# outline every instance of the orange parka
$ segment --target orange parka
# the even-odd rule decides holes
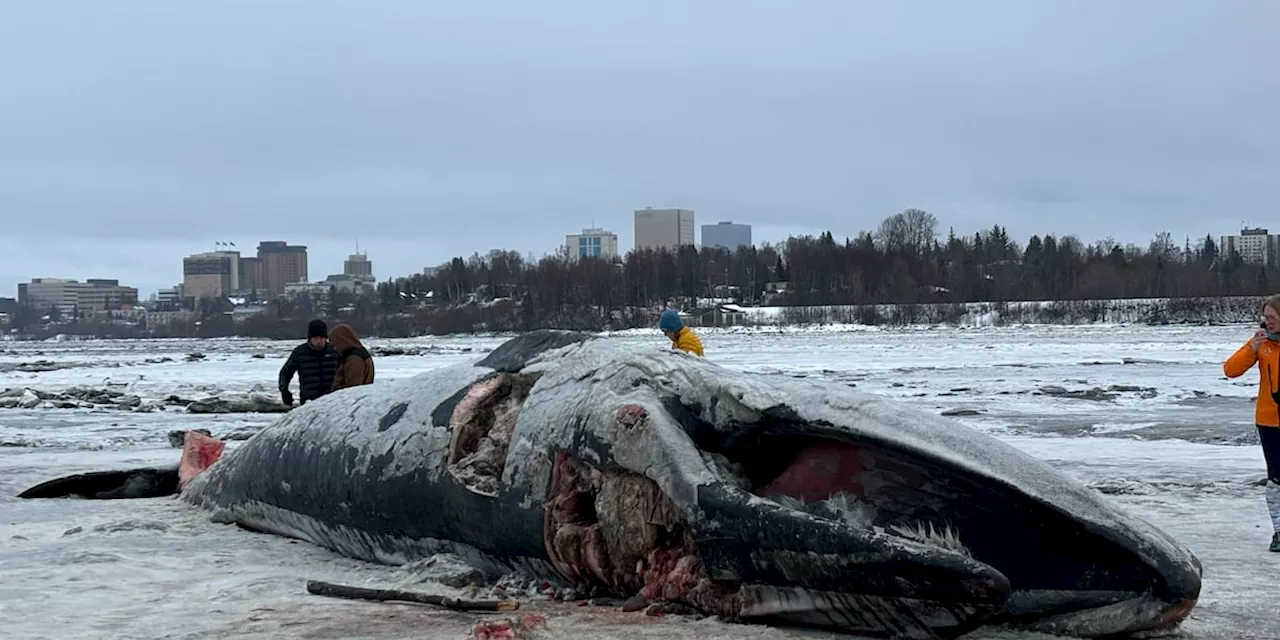
[[[1229,378],[1236,378],[1244,374],[1256,364],[1259,371],[1259,385],[1255,411],[1255,423],[1260,426],[1280,427],[1280,410],[1272,394],[1280,390],[1280,344],[1271,340],[1263,340],[1258,347],[1256,353],[1247,342],[1231,355],[1223,364],[1224,374]]]
[[[688,327],[681,327],[671,338],[673,348],[695,354],[700,357],[704,356],[703,346],[700,339],[696,333]]]

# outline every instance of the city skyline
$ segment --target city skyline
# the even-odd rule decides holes
[[[1219,251],[1236,250],[1246,262],[1264,261],[1269,264],[1280,263],[1280,235],[1265,226],[1245,224],[1229,233],[1213,233],[1217,230],[1183,236],[1182,243],[1189,241],[1197,248],[1207,235],[1218,245]],[[149,289],[127,279],[101,272],[89,275],[49,275],[29,276],[14,282],[12,290],[18,290],[21,285],[40,279],[56,280],[67,279],[83,283],[104,279],[117,280],[123,286],[135,288],[139,302],[151,299],[174,287],[173,282]],[[326,278],[343,274],[351,275],[364,272],[373,262],[380,262],[366,250],[356,245],[351,252],[344,254],[337,270],[324,270],[323,275],[315,275],[302,282],[322,285]],[[621,239],[621,234],[609,228],[597,225],[566,234],[558,245],[535,255],[540,258],[567,251],[570,259],[574,257],[566,242],[570,238],[576,238],[583,232],[600,232],[618,237],[617,248],[619,258],[624,257],[635,246],[625,246]],[[432,271],[454,257],[468,258],[473,254],[455,255],[443,260],[414,269],[374,277],[379,281]],[[232,241],[213,241],[213,249],[192,252],[181,256],[181,260],[197,255],[222,251],[236,251],[242,258],[251,258]],[[744,225],[749,227],[748,233],[755,233],[754,225],[738,221],[719,220],[708,224],[696,223],[695,247],[705,248],[701,229],[718,225]],[[1131,244],[1144,247],[1161,232],[1155,232],[1144,241],[1128,241],[1112,238],[1120,247]],[[947,234],[945,221],[940,220],[935,236],[940,242]],[[283,240],[259,240],[263,244],[285,243],[291,247],[302,244]],[[780,240],[759,240],[752,237],[752,246],[760,246],[764,243],[780,244]],[[1087,245],[1103,238],[1082,238],[1077,234],[1066,233],[1061,236],[1074,235]],[[1011,240],[1021,247],[1031,235],[1023,238],[1010,234]],[[957,235],[969,237],[973,234],[957,230]],[[3,294],[4,289],[0,289],[0,299],[16,297]],[[1180,247],[1179,238],[1171,234],[1174,244]],[[353,264],[350,258],[357,256],[364,259]],[[185,279],[180,275],[176,284],[180,286]],[[310,248],[303,245],[307,252],[310,263]],[[482,256],[490,250],[477,251]],[[1262,240],[1251,240],[1260,234]],[[254,255],[259,245],[253,244]],[[837,242],[844,239],[837,235]],[[815,236],[822,232],[810,232]]]
[[[302,12],[255,6],[251,21],[231,5],[190,5],[159,12],[147,7],[86,4],[72,11],[34,2],[7,12],[0,54],[12,100],[0,106],[7,130],[0,151],[0,204],[6,231],[0,235],[0,291],[32,277],[111,277],[150,291],[173,285],[176,259],[227,237],[282,238],[307,246],[317,273],[335,270],[356,236],[377,260],[379,277],[412,273],[459,255],[507,249],[541,256],[583,227],[607,227],[632,247],[630,211],[648,205],[691,208],[701,223],[724,219],[750,222],[757,243],[828,230],[849,237],[906,208],[922,208],[962,234],[1001,225],[1015,238],[1051,233],[1145,245],[1160,230],[1180,239],[1271,224],[1280,172],[1280,84],[1264,81],[1280,48],[1270,26],[1280,21],[1280,5],[1203,3],[1178,8],[1145,0],[1111,6],[1012,1],[919,7],[816,0],[799,5],[731,2],[616,4],[557,1],[552,7],[513,6],[496,13],[468,3],[410,4],[388,13],[319,0]],[[359,43],[358,64],[347,63],[348,43]]]

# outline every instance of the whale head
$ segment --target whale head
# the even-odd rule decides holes
[[[545,503],[547,549],[562,573],[623,591],[630,590],[733,619],[821,626],[850,632],[899,637],[954,637],[983,624],[997,623],[1043,632],[1081,637],[1127,635],[1171,629],[1188,616],[1200,595],[1202,567],[1193,554],[1171,537],[1047,464],[989,435],[944,417],[834,382],[737,371],[685,353],[630,349],[607,340],[587,340],[507,362],[505,375],[537,376],[514,429],[503,481]]]

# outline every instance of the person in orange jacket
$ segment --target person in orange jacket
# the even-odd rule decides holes
[[[1265,487],[1265,495],[1273,527],[1270,551],[1280,553],[1280,293],[1269,297],[1263,302],[1261,324],[1250,339],[1229,357],[1223,364],[1224,374],[1229,378],[1235,378],[1244,374],[1256,364],[1259,372],[1259,387],[1255,408],[1255,420],[1267,470],[1267,481]]]
[[[662,313],[659,320],[659,327],[672,342],[673,348],[696,354],[700,357],[704,356],[703,347],[699,337],[692,329],[685,327],[677,312],[671,308],[667,308]]]

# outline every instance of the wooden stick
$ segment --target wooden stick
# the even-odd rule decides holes
[[[404,601],[441,606],[457,611],[492,611],[496,612],[513,611],[519,609],[519,602],[515,600],[474,601],[457,599],[445,596],[425,594],[398,590],[373,589],[342,585],[319,581],[309,580],[306,584],[307,591],[311,594],[334,597],[383,601]]]

